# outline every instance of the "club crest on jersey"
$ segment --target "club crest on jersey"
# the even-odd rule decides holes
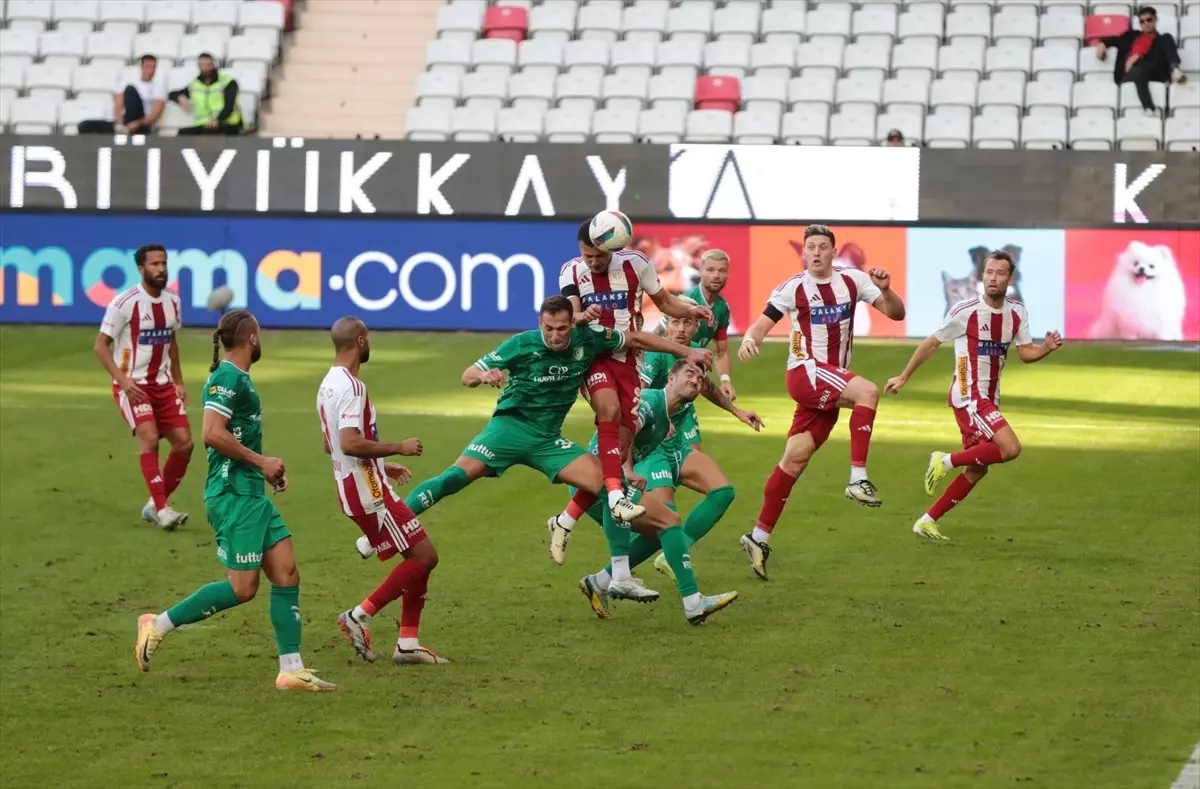
[[[848,319],[850,315],[851,304],[847,302],[842,304],[830,305],[814,306],[810,308],[810,319],[813,324],[820,324],[824,325],[835,324]]]
[[[983,356],[1002,357],[1007,354],[1009,343],[990,340],[981,340],[978,341],[978,355]]]
[[[157,346],[169,344],[172,338],[174,330],[170,328],[151,328],[139,330],[137,337],[138,344],[149,346]]]
[[[575,347],[572,352],[573,359],[577,361],[582,360],[585,351],[583,347]]]
[[[610,311],[623,308],[627,306],[629,298],[629,294],[621,291],[609,291],[605,292],[595,292],[582,295],[581,301],[585,308],[592,306],[596,306],[603,310]]]

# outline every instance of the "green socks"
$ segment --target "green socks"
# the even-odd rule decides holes
[[[631,570],[656,554],[661,548],[659,540],[654,538],[634,533],[630,541],[629,552],[629,561]],[[666,504],[673,511],[677,511],[674,502]],[[605,569],[611,575],[613,569],[611,564]]]
[[[684,522],[683,528],[692,545],[696,543],[708,533],[724,515],[734,499],[735,492],[733,487],[728,485],[713,490],[691,511]]]
[[[469,481],[466,472],[457,466],[450,466],[439,475],[423,482],[406,498],[405,503],[414,513],[419,515],[432,507],[442,499],[455,494],[467,486]]]
[[[239,603],[230,582],[226,580],[210,583],[200,588],[191,595],[170,608],[166,613],[172,625],[177,626],[189,624],[200,621],[217,613],[235,606]]]
[[[603,505],[602,524],[609,550],[609,556],[615,559],[624,557],[627,562],[630,551],[631,539],[631,525],[616,521],[613,517],[611,511],[607,505]]]
[[[674,526],[661,532],[660,537],[663,552],[670,567],[675,576],[678,590],[681,597],[686,598],[691,595],[698,593],[698,587],[692,567],[691,558],[689,552],[689,540],[682,527]]]
[[[301,615],[298,603],[299,599],[299,585],[294,586],[272,586],[270,596],[270,619],[275,632],[279,655],[289,655],[299,653],[301,638]]]

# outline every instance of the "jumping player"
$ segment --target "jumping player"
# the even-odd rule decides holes
[[[248,370],[261,358],[260,328],[254,316],[246,310],[235,310],[223,315],[213,336],[213,361],[204,390],[203,436],[208,458],[205,504],[207,517],[216,537],[217,557],[227,567],[226,580],[207,584],[163,613],[139,616],[135,658],[140,670],[145,672],[165,636],[179,626],[191,624],[255,598],[263,572],[271,582],[270,617],[279,650],[279,670],[275,687],[282,690],[333,691],[337,686],[317,677],[314,671],[304,666],[300,655],[301,619],[299,604],[299,576],[290,533],[272,502],[265,495],[265,484],[270,484],[275,493],[283,493],[288,486],[283,459],[262,455],[262,408]],[[219,359],[220,347],[225,349],[224,361]]]
[[[715,461],[701,451],[700,436],[692,397],[671,413],[672,434],[658,446],[646,448],[648,436],[645,410],[639,407],[639,430],[635,435],[630,459],[626,459],[625,478],[644,487],[645,495],[657,489],[669,507],[674,508],[674,491],[682,484],[706,497],[692,510],[684,524],[685,531],[693,543],[709,531],[724,514],[733,501],[734,489]],[[647,352],[640,371],[643,392],[667,388],[678,357],[660,352]],[[547,521],[551,558],[556,564],[563,565],[569,539],[577,519],[572,516],[573,507],[569,507]],[[729,412],[757,432],[764,425],[757,413],[735,407],[724,392],[714,386],[707,375],[701,375],[699,393],[719,408]],[[682,345],[692,341],[697,323],[693,318],[672,318],[667,321],[666,338]],[[670,575],[661,554],[655,561],[655,568]],[[598,523],[600,508],[594,504],[587,513]],[[635,487],[629,495],[631,501],[639,503],[642,493]],[[595,436],[589,449],[596,454],[598,441]],[[681,301],[690,302],[690,298],[681,295]]]
[[[183,379],[176,334],[182,327],[179,296],[168,288],[168,262],[165,247],[149,243],[136,249],[135,260],[142,282],[117,296],[107,307],[94,346],[94,353],[112,378],[113,398],[140,447],[140,469],[150,494],[141,514],[144,520],[169,530],[186,523],[189,514],[175,511],[167,502],[185,475],[194,446],[187,414],[187,394]],[[165,465],[159,470],[159,441],[165,438],[171,447]]]
[[[331,455],[337,492],[342,511],[353,520],[373,547],[382,562],[399,553],[403,558],[382,583],[357,606],[340,614],[338,623],[352,647],[363,659],[373,663],[377,656],[372,652],[370,622],[381,608],[402,597],[399,637],[393,653],[393,662],[438,664],[451,662],[418,644],[418,629],[431,573],[438,563],[438,555],[417,518],[395,494],[386,478],[407,481],[410,475],[405,467],[382,460],[393,455],[421,455],[423,447],[415,437],[396,444],[379,442],[376,412],[364,384],[358,377],[360,367],[370,359],[370,345],[367,327],[360,319],[350,316],[338,319],[330,330],[336,359],[318,389],[317,405],[326,453]]]
[[[423,482],[405,501],[417,515],[484,476],[500,476],[513,465],[524,465],[542,472],[551,482],[562,483],[597,494],[605,487],[598,459],[562,435],[562,423],[576,399],[582,380],[598,355],[628,349],[666,351],[698,364],[712,363],[709,352],[678,345],[651,334],[575,324],[571,302],[562,296],[551,296],[540,306],[539,329],[516,334],[462,372],[462,385],[472,388],[485,384],[502,390],[492,417],[481,433],[471,440],[455,463],[436,477]],[[697,588],[679,515],[651,500],[632,525],[640,534],[657,536],[675,574],[688,622],[699,623],[728,604],[729,595],[702,596]],[[649,603],[659,597],[632,578],[629,566],[630,528],[617,522],[606,507],[604,514],[604,528],[614,569],[609,597]]]
[[[940,481],[954,468],[963,469],[929,510],[913,525],[913,533],[934,540],[947,540],[938,527],[938,520],[970,494],[976,484],[988,473],[989,466],[1014,460],[1021,454],[1021,444],[998,407],[1000,378],[1010,345],[1015,345],[1020,359],[1027,364],[1038,361],[1062,347],[1063,339],[1057,331],[1046,332],[1044,345],[1034,344],[1030,335],[1028,314],[1024,304],[1005,295],[1015,275],[1015,261],[1006,251],[990,252],[983,271],[984,296],[959,302],[950,310],[940,328],[919,345],[902,373],[886,383],[885,392],[898,393],[913,374],[943,342],[955,342],[955,367],[948,398],[962,436],[963,451],[953,453],[933,452],[925,476],[925,493],[933,497]]]
[[[753,531],[740,539],[757,577],[767,580],[768,541],[795,483],[813,454],[827,439],[838,418],[840,408],[853,408],[850,420],[850,480],[845,490],[846,497],[869,507],[881,506],[876,487],[868,479],[866,464],[879,395],[876,385],[850,371],[855,304],[864,300],[895,322],[905,318],[904,300],[890,289],[890,274],[877,267],[865,273],[853,268],[836,268],[832,265],[836,246],[833,232],[825,225],[809,225],[804,232],[804,257],[808,270],[789,279],[774,290],[763,313],[744,336],[739,353],[742,362],[756,356],[767,332],[787,314],[792,328],[786,378],[788,391],[797,405],[782,458],[766,482],[762,507]]]
[[[576,322],[627,332],[640,332],[643,326],[641,305],[645,293],[663,314],[672,317],[691,317],[712,322],[712,310],[707,307],[685,305],[662,287],[652,263],[642,253],[632,250],[611,252],[592,246],[588,222],[583,222],[576,233],[581,255],[567,262],[560,272],[560,290],[572,303]],[[634,349],[622,349],[598,358],[584,379],[583,392],[595,411],[600,453],[609,507],[618,520],[628,522],[640,515],[641,507],[630,503],[624,495],[624,484],[621,476],[622,460],[628,451],[634,430],[637,395],[640,385],[638,373],[639,354]],[[580,515],[591,506],[590,494],[585,492],[574,502]]]
[[[700,283],[678,296],[681,301],[710,307],[713,315],[712,321],[699,322],[690,342],[693,347],[706,348],[715,340],[715,368],[719,376],[721,390],[731,402],[736,400],[736,392],[731,381],[731,364],[727,339],[731,318],[731,311],[727,302],[721,294],[727,283],[730,263],[729,255],[721,249],[711,249],[703,253],[700,260]],[[664,316],[656,332],[665,337],[670,319]]]

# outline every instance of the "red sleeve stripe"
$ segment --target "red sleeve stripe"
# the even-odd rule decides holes
[[[361,382],[352,375],[349,371],[344,368],[342,368],[345,374],[351,382],[352,388],[352,393],[356,396],[360,396],[362,393],[361,386],[362,388]]]
[[[980,299],[976,298],[959,304],[951,310],[950,315],[956,315],[968,308],[972,308],[978,305]]]
[[[122,308],[127,303],[129,299],[135,295],[138,289],[136,285],[135,287],[129,289],[116,298],[116,306],[118,309]]]

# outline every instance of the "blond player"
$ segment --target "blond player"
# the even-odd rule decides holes
[[[142,519],[169,530],[188,521],[188,513],[176,512],[167,502],[185,475],[194,446],[187,414],[187,394],[183,381],[176,335],[182,327],[179,296],[168,288],[168,262],[165,247],[151,243],[138,248],[134,257],[142,282],[115,297],[106,309],[93,351],[111,377],[114,400],[138,444],[140,469],[151,497],[142,509]],[[159,469],[159,440],[166,439],[171,447],[165,465]]]
[[[360,367],[370,359],[369,330],[361,320],[350,315],[336,321],[330,331],[336,356],[318,391],[317,409],[323,434],[325,452],[331,455],[336,489],[342,511],[355,522],[382,562],[399,553],[403,558],[376,589],[358,605],[340,614],[337,622],[354,650],[369,663],[376,659],[371,643],[370,621],[387,604],[402,597],[398,639],[393,654],[394,663],[446,663],[450,662],[420,645],[417,630],[425,602],[430,574],[438,563],[438,554],[415,515],[393,491],[387,478],[408,481],[409,471],[403,466],[383,461],[393,455],[421,455],[423,447],[415,437],[396,444],[379,441],[377,414],[363,382],[358,378]]]
[[[999,409],[999,383],[1009,347],[1015,344],[1019,358],[1026,363],[1037,362],[1063,345],[1059,332],[1047,332],[1044,344],[1034,345],[1030,334],[1028,313],[1023,303],[1005,296],[1016,271],[1013,257],[1002,251],[991,251],[984,265],[984,296],[959,302],[950,310],[940,328],[918,346],[902,374],[887,381],[885,392],[898,393],[918,367],[928,360],[943,342],[955,342],[955,370],[948,397],[961,433],[963,450],[955,453],[933,452],[925,476],[925,492],[933,497],[938,484],[954,467],[964,470],[913,527],[914,534],[931,539],[946,540],[938,528],[938,520],[966,497],[988,472],[988,466],[1015,460],[1022,452],[1019,440]]]

